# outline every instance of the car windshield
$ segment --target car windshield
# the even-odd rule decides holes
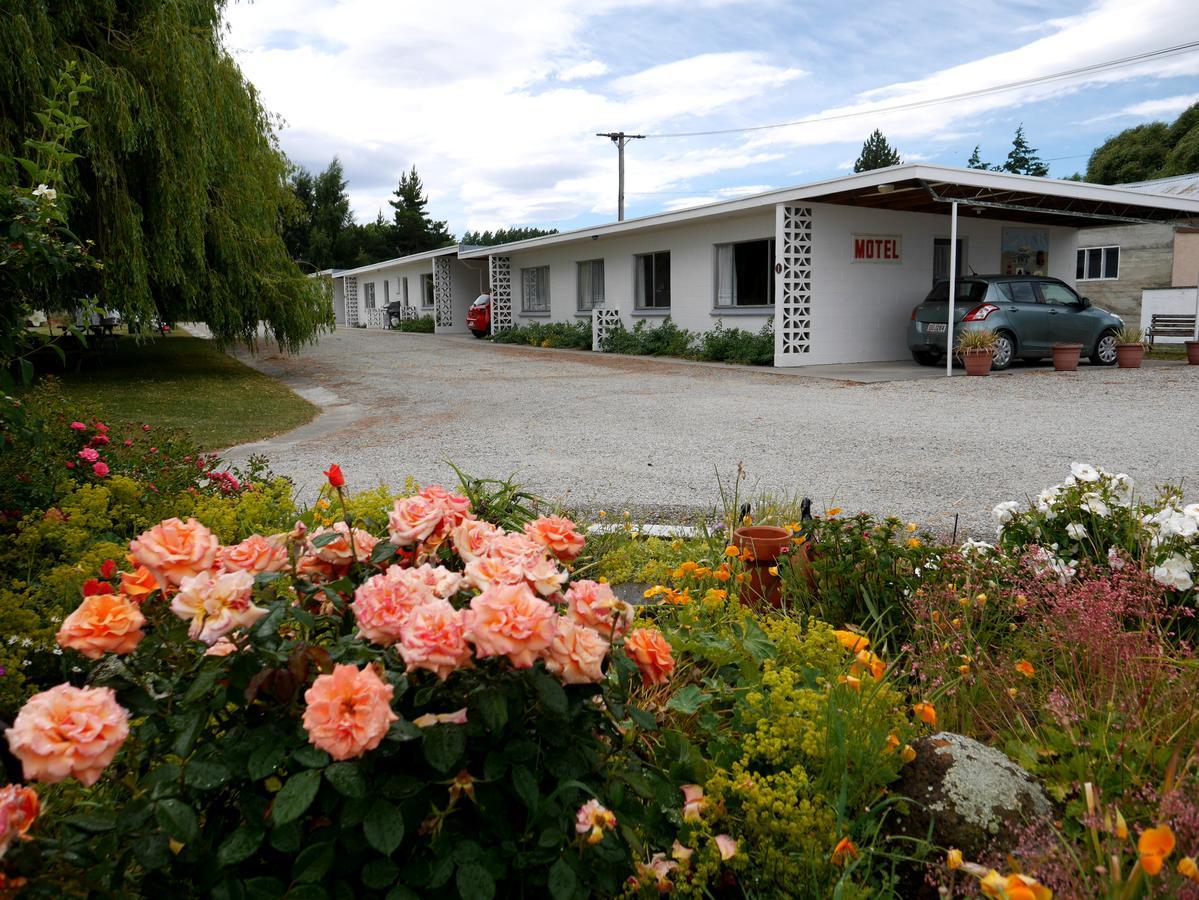
[[[985,297],[987,290],[987,283],[982,281],[963,280],[957,282],[955,288],[955,302],[979,302]],[[949,298],[949,285],[948,280],[938,281],[926,298],[924,302],[947,302]]]
[[[479,296],[473,301],[472,306],[479,307],[486,306],[490,300],[490,295],[484,294]]]

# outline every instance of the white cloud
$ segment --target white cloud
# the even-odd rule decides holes
[[[1120,118],[1157,119],[1171,119],[1192,105],[1199,101],[1199,94],[1187,94],[1149,100],[1129,105],[1115,112],[1103,114],[1083,120],[1080,124],[1088,124]]]
[[[558,80],[567,81],[594,78],[608,73],[609,67],[601,61],[593,59],[568,66],[557,73]]]

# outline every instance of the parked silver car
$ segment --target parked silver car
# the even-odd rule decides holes
[[[989,329],[997,333],[992,369],[1007,369],[1016,358],[1034,360],[1049,356],[1054,343],[1081,343],[1092,364],[1108,366],[1116,363],[1115,332],[1125,324],[1120,317],[1096,307],[1059,279],[1034,276],[971,276],[956,280],[955,301],[954,345],[963,331]],[[943,363],[946,351],[948,326],[948,280],[937,281],[925,300],[913,310],[908,329],[908,345],[914,359],[923,366]]]

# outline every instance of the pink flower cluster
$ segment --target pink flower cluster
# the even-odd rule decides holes
[[[27,833],[38,816],[40,803],[37,793],[31,788],[19,785],[9,784],[0,789],[0,858],[3,858],[13,840],[29,840]]]

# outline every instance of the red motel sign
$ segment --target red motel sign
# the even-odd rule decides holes
[[[882,263],[897,264],[901,262],[901,237],[896,235],[853,234],[852,239],[852,261],[856,263]]]

